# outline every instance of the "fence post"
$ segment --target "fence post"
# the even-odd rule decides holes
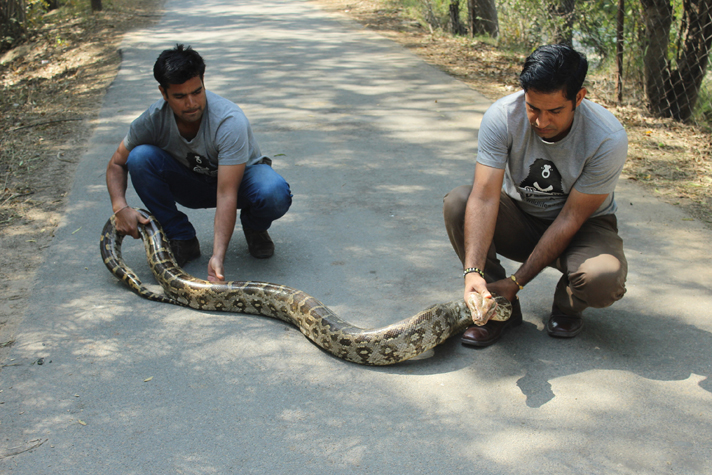
[[[619,104],[622,103],[623,95],[623,84],[622,80],[623,74],[623,60],[624,22],[625,0],[619,0],[617,19],[617,31],[616,52],[617,74],[617,99]]]

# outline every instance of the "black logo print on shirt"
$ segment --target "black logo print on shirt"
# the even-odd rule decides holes
[[[216,176],[217,172],[217,167],[212,164],[207,158],[194,153],[188,153],[186,157],[190,169],[196,173],[211,176]]]
[[[535,160],[529,169],[529,173],[526,179],[522,182],[520,186],[527,191],[550,194],[563,194],[562,179],[561,175],[558,170],[551,161],[539,158]]]

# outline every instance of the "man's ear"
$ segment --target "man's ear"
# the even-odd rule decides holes
[[[585,97],[587,93],[587,89],[582,87],[577,94],[576,99],[576,107],[578,107],[581,103],[582,101]]]
[[[163,98],[167,101],[168,99],[167,93],[163,87],[159,85],[158,87],[160,92],[161,92]]]

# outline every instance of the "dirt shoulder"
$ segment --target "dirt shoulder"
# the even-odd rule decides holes
[[[0,119],[0,262],[0,364],[4,362],[27,303],[37,270],[63,213],[77,163],[83,152],[96,120],[106,90],[116,76],[121,59],[118,48],[124,33],[132,29],[147,26],[161,18],[162,0],[113,0],[107,10],[98,14],[57,11],[47,14],[45,25],[24,44],[0,56],[0,106],[3,113]],[[625,125],[629,133],[630,151],[623,177],[636,181],[669,202],[683,207],[691,216],[712,226],[712,176],[710,136],[696,128],[650,118],[643,110],[630,106],[618,107],[596,96],[596,87],[606,81],[595,79],[592,89],[593,97],[611,109]],[[430,31],[382,1],[313,0],[322,7],[345,14],[383,35],[396,41],[420,56],[493,100],[516,90],[523,56],[502,51],[490,45],[467,38],[456,38]]]
[[[105,92],[117,74],[121,60],[119,46],[125,32],[135,28],[145,27],[158,20],[162,12],[162,0],[113,0],[102,13],[71,11],[65,8],[46,13],[43,28],[33,32],[27,42],[0,55],[0,109],[4,112],[0,117],[0,252],[0,364],[4,361],[14,340],[15,331],[23,315],[36,273],[62,215],[78,161],[84,151],[98,115]]]

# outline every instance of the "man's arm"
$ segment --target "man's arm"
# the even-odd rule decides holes
[[[477,163],[475,170],[474,184],[467,203],[465,215],[465,268],[472,268],[485,269],[487,254],[493,238],[499,209],[500,195],[505,170],[491,167]],[[484,278],[474,271],[465,276],[465,286],[464,297],[467,302],[470,294],[474,292],[481,294],[484,298],[490,297]]]
[[[125,196],[128,178],[128,169],[126,165],[129,155],[129,151],[122,141],[119,145],[116,151],[112,156],[107,167],[106,176],[107,186],[116,220],[116,226],[117,232],[123,235],[129,235],[135,238],[139,238],[138,229],[138,223],[146,224],[150,221],[142,216],[139,212],[132,208],[128,207]]]
[[[225,254],[235,226],[237,210],[237,198],[239,189],[244,173],[246,164],[238,165],[218,165],[218,175],[216,209],[214,224],[214,235],[213,254],[208,265],[208,281],[224,281],[224,270],[223,266]]]
[[[608,195],[604,194],[595,195],[582,193],[572,189],[562,210],[541,238],[527,260],[514,274],[519,284],[524,285],[529,282],[545,268],[561,255],[584,223],[600,206],[604,202]],[[498,293],[511,301],[519,290],[518,286],[510,279],[504,279],[489,285],[489,289]]]

